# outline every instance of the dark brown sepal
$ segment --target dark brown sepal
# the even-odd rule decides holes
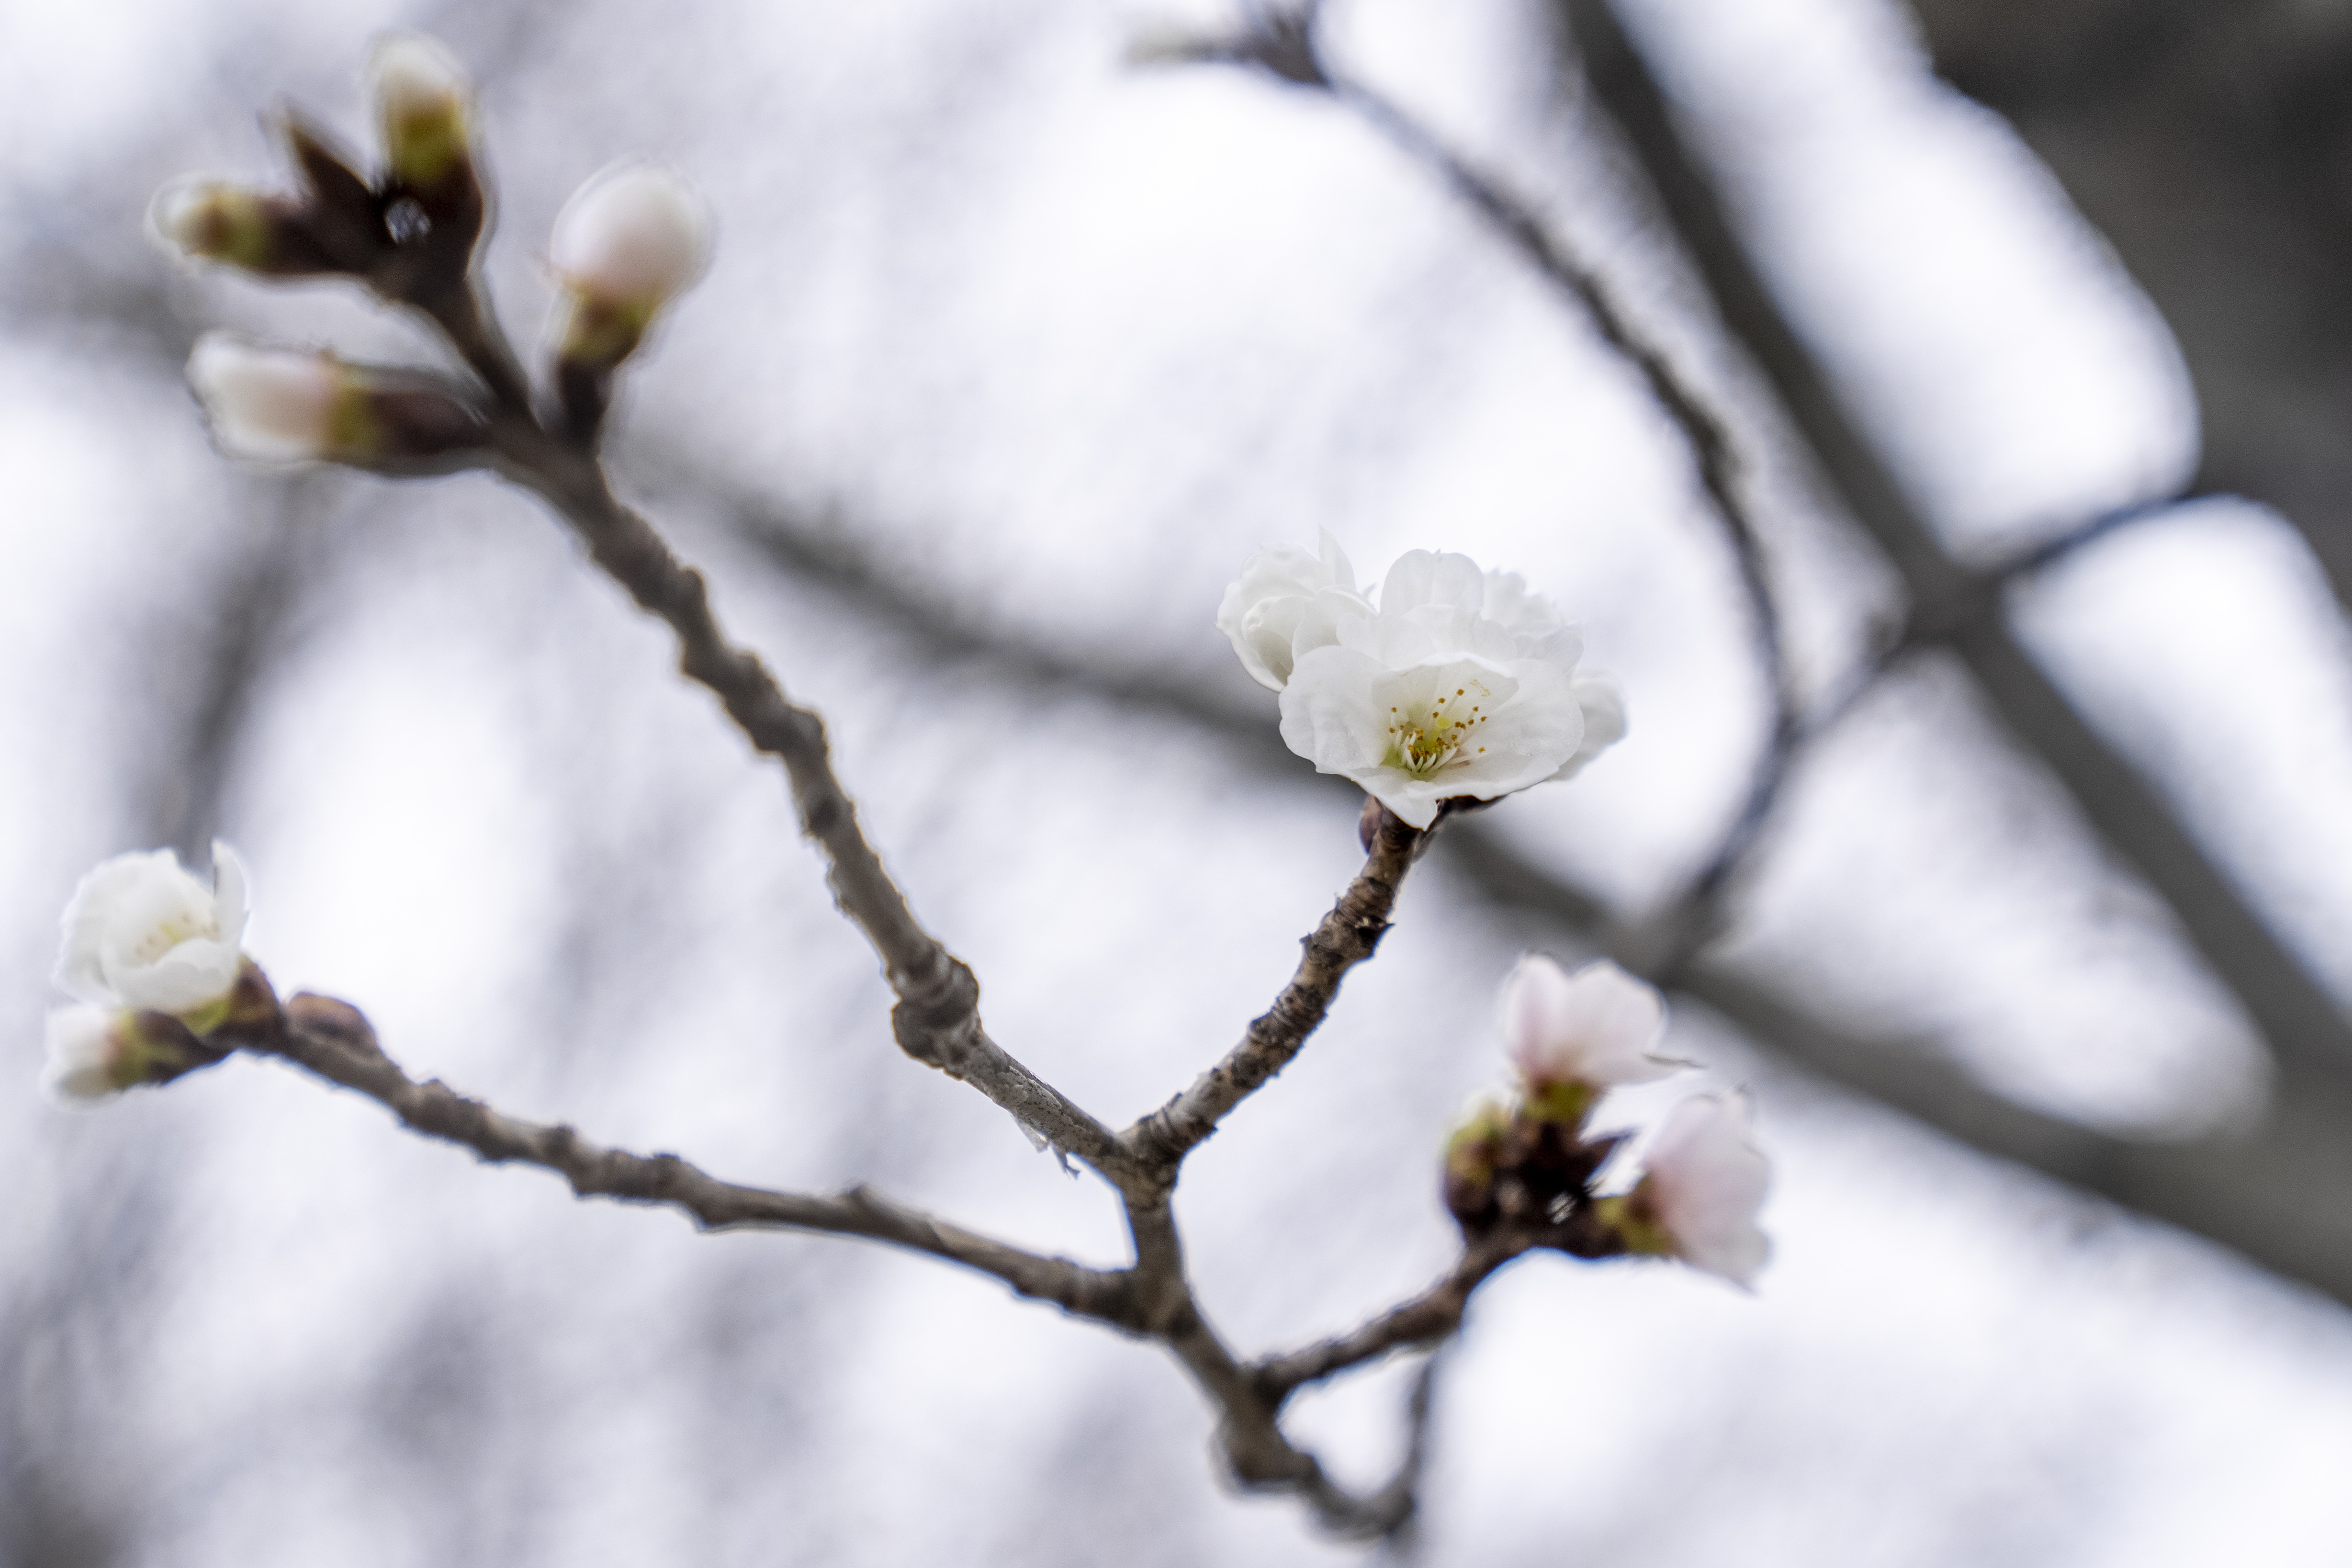
[[[300,223],[310,244],[332,263],[328,269],[360,276],[369,275],[391,247],[379,195],[327,138],[290,109],[280,116],[281,133],[302,182],[303,200],[299,204]]]

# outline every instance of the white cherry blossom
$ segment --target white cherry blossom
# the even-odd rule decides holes
[[[1528,1089],[1534,1093],[1571,1084],[1593,1090],[1658,1080],[1688,1065],[1654,1054],[1664,1034],[1664,1006],[1656,990],[1607,960],[1589,964],[1571,975],[1547,955],[1533,952],[1522,958],[1505,983],[1500,1001],[1506,1048]]]
[[[152,1010],[188,1017],[223,1003],[236,985],[242,961],[239,948],[247,919],[246,878],[242,864],[226,843],[213,844],[214,880],[209,889],[185,870],[170,849],[117,856],[83,877],[66,908],[57,979],[61,988],[79,1001],[104,1007]]]
[[[1374,600],[1357,589],[1347,556],[1327,531],[1318,555],[1291,546],[1262,550],[1226,593],[1217,620],[1254,679],[1280,692],[1285,742],[1321,771],[1349,777],[1411,826],[1427,827],[1448,798],[1493,799],[1534,784],[1569,776],[1624,731],[1622,702],[1608,678],[1577,670],[1581,635],[1516,574],[1486,572],[1466,556],[1415,550],[1393,564]]]
[[[1700,1097],[1677,1104],[1647,1152],[1644,1173],[1626,1201],[1639,1226],[1655,1228],[1657,1243],[1642,1250],[1661,1250],[1743,1287],[1749,1287],[1769,1259],[1772,1246],[1756,1222],[1769,1184],[1769,1161],[1753,1143],[1751,1121],[1745,1098]]]

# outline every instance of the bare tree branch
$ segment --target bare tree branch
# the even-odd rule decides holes
[[[1949,555],[1857,428],[1818,363],[1787,321],[1742,247],[1701,164],[1685,145],[1659,89],[1605,0],[1560,0],[1597,98],[1623,132],[1717,300],[1728,327],[1752,352],[1849,510],[1895,564],[1912,597],[1915,624],[1948,639],[2015,734],[2042,757],[2093,824],[2171,907],[2194,945],[2260,1029],[2291,1079],[2352,1087],[2352,1026],[2139,775],[2097,734],[2024,651],[1997,612],[1998,583]]]
[[[675,1154],[641,1155],[596,1144],[566,1125],[532,1122],[506,1115],[436,1080],[419,1083],[383,1053],[366,1019],[354,1008],[330,998],[301,993],[286,1004],[285,1026],[247,1039],[248,1049],[278,1056],[383,1104],[415,1132],[470,1148],[487,1163],[532,1164],[563,1176],[575,1194],[676,1207],[688,1215],[699,1229],[789,1228],[863,1237],[928,1254],[1001,1279],[1023,1296],[1055,1303],[1076,1315],[1121,1326],[1127,1323],[1125,1275],[1032,1254],[909,1209],[859,1185],[832,1197],[783,1192],[721,1182]]]

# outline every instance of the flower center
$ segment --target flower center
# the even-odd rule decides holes
[[[194,919],[167,918],[147,931],[130,954],[132,963],[143,966],[154,963],[173,948],[184,942],[199,938],[210,940],[218,936],[216,921],[209,915]]]
[[[1489,718],[1483,708],[1492,692],[1475,679],[1423,703],[1391,707],[1388,732],[1391,741],[1388,763],[1418,777],[1430,776],[1465,754],[1480,755],[1486,748],[1475,742],[1477,731]]]

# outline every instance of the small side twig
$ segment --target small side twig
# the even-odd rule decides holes
[[[1291,1061],[1323,1019],[1349,970],[1371,956],[1385,931],[1402,882],[1427,836],[1383,810],[1373,826],[1365,867],[1308,938],[1299,965],[1272,1007],[1252,1023],[1240,1042],[1180,1094],[1118,1135],[1122,1151],[1141,1167],[1171,1184],[1184,1155],[1213,1134],[1221,1120]]]

